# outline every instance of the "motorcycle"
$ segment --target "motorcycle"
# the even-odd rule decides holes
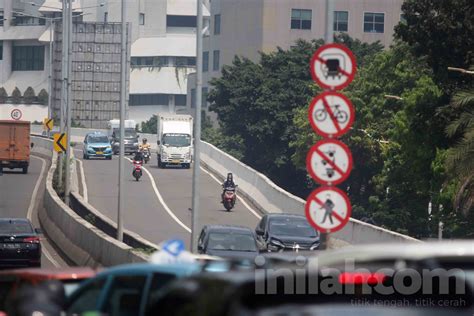
[[[145,149],[143,152],[144,163],[147,164],[150,159],[151,153],[149,149]]]
[[[226,210],[229,211],[233,208],[234,208],[236,200],[237,195],[236,194],[236,190],[237,186],[233,187],[230,187],[224,188],[224,191],[222,195],[222,202]]]
[[[133,176],[138,182],[141,177],[142,175],[142,169],[141,171],[142,166],[142,162],[140,161],[135,161],[134,159],[133,164],[133,170],[132,174]]]

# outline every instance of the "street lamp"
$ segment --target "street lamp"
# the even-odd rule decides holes
[[[448,67],[447,69],[450,71],[460,72],[460,73],[473,75],[474,73],[474,71],[461,68],[453,67]]]
[[[51,9],[55,9],[59,11],[62,11],[62,8],[55,7],[49,6],[39,5],[33,2],[29,2],[30,5],[37,7],[42,7]],[[98,5],[94,6],[84,7],[73,9],[71,10],[73,11],[84,10],[82,9],[96,8],[105,6],[105,3],[101,3]]]

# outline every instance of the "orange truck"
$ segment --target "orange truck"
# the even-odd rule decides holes
[[[0,173],[5,168],[13,169],[16,168],[20,168],[25,175],[28,171],[30,156],[30,150],[32,146],[30,143],[30,121],[14,121],[0,120]]]

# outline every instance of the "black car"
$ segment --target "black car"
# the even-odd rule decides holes
[[[263,217],[257,226],[255,231],[257,236],[257,241],[262,249],[269,252],[307,250],[318,250],[320,243],[319,233],[309,224],[305,216],[293,214],[280,214],[268,214]]]
[[[202,230],[198,242],[198,249],[199,253],[222,257],[243,258],[247,258],[252,259],[258,255],[258,249],[254,233],[250,228],[240,226],[220,225],[206,225]]]
[[[31,223],[28,219],[18,218],[4,218],[0,220],[0,266],[3,267],[26,266],[31,267],[41,267],[41,247],[39,234],[40,230],[38,229],[34,229]]]

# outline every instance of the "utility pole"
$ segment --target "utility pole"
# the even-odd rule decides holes
[[[65,175],[65,203],[69,205],[70,190],[71,182],[70,176],[71,172],[70,163],[70,159],[73,155],[72,154],[72,149],[70,145],[71,141],[71,130],[72,100],[72,44],[73,28],[72,5],[72,0],[68,0],[67,13],[67,24],[68,26],[67,41],[67,101],[66,124],[67,128],[66,133],[67,139],[67,143]]]
[[[126,12],[126,0],[122,0],[121,5],[121,21],[122,25],[121,42],[121,85],[120,108],[120,135],[119,156],[119,160],[118,199],[117,226],[117,238],[119,241],[123,241],[123,223],[124,195],[124,147],[125,129],[124,129],[126,97],[126,80],[127,76],[126,72],[127,68],[126,66],[127,60],[127,35]]]
[[[53,63],[53,32],[55,27],[55,23],[54,19],[50,19],[50,31],[49,52],[49,68],[48,89],[49,92],[48,97],[48,119],[51,119],[52,115],[52,91],[53,83],[52,85]],[[50,132],[48,129],[47,135],[48,139],[50,136]]]
[[[333,0],[326,0],[326,14],[325,37],[325,44],[333,43],[333,39],[334,33],[333,28],[334,28],[333,24],[334,18],[334,4]],[[325,250],[329,247],[328,246],[329,233],[323,231],[320,235],[320,245],[319,249],[321,250]]]
[[[64,121],[66,105],[67,83],[67,39],[68,27],[67,0],[62,0],[62,55],[61,59],[62,63],[62,69],[61,67],[62,75],[61,95],[60,104],[60,134],[64,133]],[[58,169],[59,167],[58,176],[58,184],[60,188],[64,185],[63,180],[63,154],[59,152],[58,159]]]
[[[192,252],[197,253],[197,238],[199,233],[198,228],[199,230],[199,200],[200,192],[199,187],[200,165],[200,153],[201,131],[201,120],[202,86],[202,57],[203,53],[202,40],[203,17],[202,8],[203,3],[202,0],[197,0],[197,27],[196,31],[197,41],[196,53],[197,57],[196,70],[196,103],[195,107],[196,111],[195,115],[194,148],[194,164],[193,171],[192,194],[192,221],[191,244],[191,248]]]

